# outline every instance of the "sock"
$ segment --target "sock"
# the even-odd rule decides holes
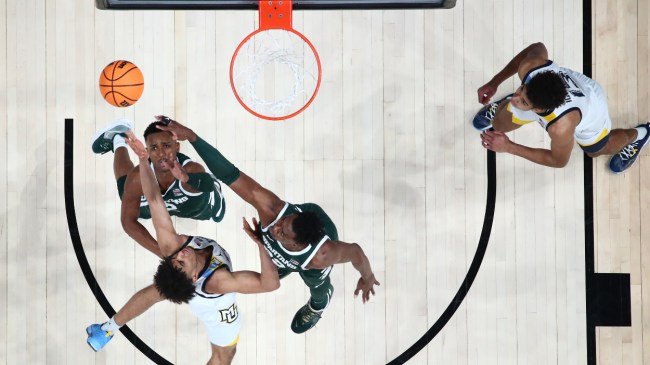
[[[646,137],[647,133],[647,129],[645,127],[641,126],[642,127],[638,127],[634,128],[638,131],[637,137],[635,140],[635,142],[640,140]]]
[[[103,324],[102,323],[101,329],[105,331],[109,331],[115,333],[118,331],[121,326],[116,323],[113,316],[111,319]]]
[[[122,147],[126,148],[127,146],[124,137],[118,134],[116,134],[113,138],[113,152],[115,152],[118,148]]]
[[[310,308],[313,312],[320,312],[324,311],[324,310],[326,306],[322,308],[314,308],[314,304],[313,306],[311,299],[308,303],[308,304]],[[316,307],[318,307],[317,305]]]

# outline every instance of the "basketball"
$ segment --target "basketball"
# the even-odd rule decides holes
[[[105,100],[110,104],[117,107],[128,107],[136,103],[142,94],[144,87],[144,79],[142,73],[138,67],[129,61],[121,60],[117,60],[108,64],[103,70],[100,76],[99,83],[100,92]]]

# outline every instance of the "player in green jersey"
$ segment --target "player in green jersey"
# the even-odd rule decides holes
[[[364,304],[374,292],[374,285],[379,285],[372,270],[368,259],[361,247],[355,243],[348,243],[340,241],[334,224],[321,208],[314,204],[291,204],[284,201],[237,168],[215,148],[200,138],[190,129],[175,121],[171,120],[169,124],[157,127],[173,134],[177,141],[188,140],[216,177],[225,183],[238,195],[256,209],[259,216],[262,240],[278,269],[281,278],[292,272],[298,272],[310,290],[311,298],[296,314],[291,324],[292,331],[302,333],[313,327],[319,320],[323,311],[329,303],[333,290],[329,277],[333,264],[351,262],[361,275],[354,293],[361,293]],[[158,116],[159,121],[167,117]]]
[[[216,222],[222,221],[225,211],[225,203],[218,180],[197,163],[179,152],[180,144],[172,138],[171,134],[156,127],[165,123],[159,121],[149,124],[144,133],[144,137],[147,148],[148,162],[155,175],[168,212],[173,216],[202,220],[211,219]],[[98,154],[114,151],[113,167],[118,189],[118,193],[122,201],[121,208],[121,222],[125,232],[146,249],[161,257],[163,257],[156,241],[143,225],[138,220],[139,218],[150,219],[151,217],[149,205],[142,192],[139,170],[130,159],[124,138],[126,131],[134,129],[130,120],[119,119],[96,134],[92,144],[93,151]]]

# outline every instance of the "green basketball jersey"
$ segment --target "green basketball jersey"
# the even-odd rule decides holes
[[[214,187],[212,191],[208,192],[198,192],[194,193],[186,190],[180,180],[175,180],[167,190],[162,195],[167,209],[170,215],[184,218],[188,218],[198,220],[206,220],[211,219],[216,222],[222,221],[225,211],[225,203],[218,180],[212,176],[214,183]],[[139,218],[150,219],[151,215],[148,202],[144,196],[141,196]],[[177,156],[179,163],[183,166],[192,161],[189,157],[179,153]]]
[[[286,203],[284,207],[273,222],[266,227],[261,227],[263,243],[266,249],[272,257],[272,261],[281,269],[294,272],[305,271],[310,270],[306,268],[322,245],[329,239],[338,240],[338,234],[335,226],[327,214],[318,205],[311,203],[301,204],[297,205]],[[304,211],[310,211],[316,213],[324,227],[325,235],[316,243],[307,245],[302,251],[290,251],[285,249],[280,242],[272,237],[269,230],[275,224],[283,217]],[[328,274],[331,267],[327,269]]]

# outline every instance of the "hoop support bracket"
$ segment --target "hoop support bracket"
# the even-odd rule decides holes
[[[284,29],[288,30],[292,28],[292,0],[259,0],[259,30],[276,29]]]

